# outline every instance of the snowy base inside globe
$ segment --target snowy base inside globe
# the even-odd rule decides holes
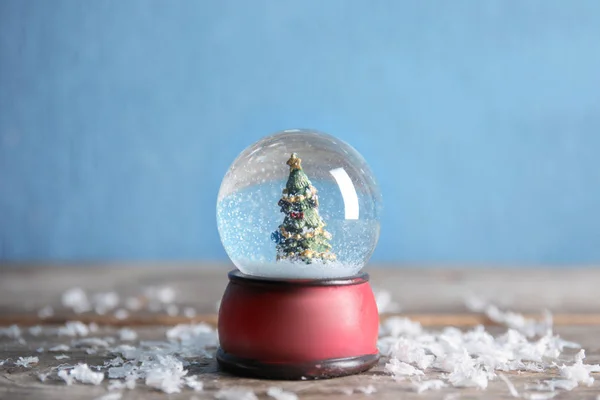
[[[362,267],[362,264],[356,264],[338,261],[331,261],[315,260],[309,264],[299,261],[280,260],[276,262],[258,262],[254,261],[238,262],[234,262],[240,271],[248,275],[272,278],[295,279],[321,279],[347,277],[358,273]]]

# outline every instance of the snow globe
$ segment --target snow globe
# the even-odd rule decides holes
[[[374,250],[379,238],[381,197],[376,180],[362,156],[348,144],[332,136],[312,130],[288,130],[261,139],[240,154],[226,173],[219,191],[217,205],[217,224],[224,248],[237,269],[229,272],[229,282],[220,306],[218,328],[220,343],[216,358],[223,369],[241,375],[275,379],[315,379],[336,377],[365,371],[377,362],[378,313],[368,274],[361,272]]]

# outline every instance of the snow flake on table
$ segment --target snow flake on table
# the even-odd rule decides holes
[[[507,389],[512,396],[532,399],[552,398],[556,390],[572,390],[580,384],[591,385],[594,381],[591,373],[600,372],[600,365],[583,364],[585,354],[582,349],[576,356],[573,365],[556,365],[566,349],[578,349],[581,345],[563,339],[553,333],[551,313],[545,312],[541,320],[529,319],[520,314],[508,311],[502,311],[494,305],[472,298],[466,304],[472,310],[484,313],[488,318],[509,328],[504,334],[493,336],[480,325],[466,332],[450,326],[439,331],[426,331],[417,323],[401,317],[392,317],[382,321],[378,346],[382,355],[389,357],[384,370],[401,382],[409,378],[418,392],[437,389],[450,385],[457,387],[471,387],[486,389],[490,380],[501,379],[506,383]],[[525,393],[521,396],[511,381],[503,372],[519,371],[542,372],[557,368],[563,379],[547,380],[539,384],[526,386],[525,390],[545,391],[549,393]],[[425,374],[430,368],[439,379],[423,380]]]
[[[31,335],[35,337],[39,336],[43,333],[43,329],[42,326],[38,325],[34,325],[36,326],[29,327],[28,331],[30,335]]]
[[[103,315],[114,309],[119,305],[120,299],[119,295],[116,292],[112,291],[111,292],[97,293],[92,296],[92,300],[94,307],[94,311],[98,314]]]
[[[366,386],[361,386],[356,388],[356,391],[367,395],[373,394],[377,392],[377,389],[372,385],[368,385]]]
[[[64,326],[59,328],[57,332],[59,336],[68,336],[72,337],[81,336],[87,336],[90,332],[89,327],[85,324],[79,321],[69,321]]]
[[[59,344],[48,349],[49,352],[62,352],[69,351],[70,347],[68,345],[64,344]]]
[[[374,290],[374,294],[378,310],[380,314],[387,313],[395,313],[400,311],[400,307],[399,304],[393,301],[391,293],[389,291],[381,289]]]
[[[76,313],[81,313],[89,311],[92,309],[91,303],[86,293],[83,289],[78,287],[74,287],[67,290],[62,294],[62,305],[67,308],[72,309]]]
[[[424,375],[423,371],[416,368],[411,365],[401,361],[396,358],[392,357],[385,365],[385,371],[397,377],[413,376],[418,375]]]
[[[184,369],[183,363],[172,355],[157,355],[156,357],[148,358],[143,362],[138,370],[140,374],[145,375],[145,385],[161,390],[167,394],[180,392],[184,384],[183,378],[187,373]]]
[[[52,317],[54,314],[54,308],[48,305],[39,310],[38,313],[38,317],[42,319],[46,319]]]
[[[19,357],[17,361],[15,362],[15,366],[20,366],[25,368],[29,368],[32,364],[36,364],[39,362],[39,358],[36,356],[30,356],[28,357]]]
[[[198,358],[212,356],[207,352],[207,347],[214,348],[217,344],[216,330],[206,324],[191,325],[179,325],[167,331],[166,336],[169,341],[142,341],[138,347],[124,344],[115,347],[112,351],[121,355],[107,362],[105,366],[108,370],[108,379],[142,380],[149,386],[167,393],[178,393],[185,387],[198,391],[202,390],[203,384],[194,376],[188,376],[185,367],[189,364],[186,358]]]
[[[144,308],[149,311],[154,312],[163,312],[172,317],[180,315],[181,310],[183,314],[186,318],[193,319],[196,315],[196,310],[191,307],[184,307],[182,310],[179,304],[175,304],[176,296],[176,292],[173,287],[165,286],[149,286],[143,288],[139,294],[122,298],[118,293],[113,291],[94,293],[88,293],[83,289],[79,287],[74,287],[63,292],[61,299],[61,304],[66,308],[78,314],[90,312],[93,312],[99,315],[105,315],[112,313],[115,318],[119,320],[124,320],[130,317],[130,312],[140,311]],[[46,306],[38,311],[38,315],[43,319],[54,315],[54,311],[51,306]]]
[[[128,310],[121,308],[119,309],[117,309],[114,313],[114,317],[118,320],[124,320],[130,317],[128,316],[130,315]]]
[[[58,372],[58,377],[65,381],[66,385],[70,385],[77,381],[84,384],[100,385],[104,378],[104,373],[100,372],[95,372],[91,370],[87,364],[77,364],[74,368],[70,369],[63,369]]]
[[[496,305],[489,303],[482,299],[472,295],[465,298],[465,306],[471,311],[478,312],[482,312],[492,321],[501,324],[518,331],[529,337],[533,337],[537,335],[545,335],[547,331],[552,329],[553,322],[551,313],[546,310],[542,313],[544,318],[540,321],[526,318],[521,314],[509,311],[501,311]]]
[[[266,393],[268,396],[273,398],[277,400],[297,400],[298,396],[294,393],[292,392],[286,391],[279,387],[269,387]]]
[[[243,388],[239,387],[235,387],[233,388],[228,388],[219,390],[215,395],[215,398],[219,400],[258,400],[256,394],[250,389]]]
[[[119,330],[119,337],[121,341],[135,341],[138,337],[137,333],[133,330],[128,328],[123,328]]]
[[[7,337],[11,339],[17,339],[21,337],[21,329],[16,325],[11,325],[11,326],[4,328],[0,328],[0,337]]]
[[[584,364],[582,359],[585,359],[585,352],[582,348],[576,355],[574,364],[569,366],[563,364],[563,365],[558,367],[560,372],[561,376],[570,381],[584,384],[590,387],[594,382],[594,378],[589,374],[593,372],[600,372],[600,365],[596,364],[594,365]]]

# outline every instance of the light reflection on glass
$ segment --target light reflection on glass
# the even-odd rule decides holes
[[[357,192],[350,177],[343,168],[337,168],[329,171],[336,181],[340,190],[343,199],[345,211],[345,219],[350,220],[355,220],[359,219],[359,205]]]

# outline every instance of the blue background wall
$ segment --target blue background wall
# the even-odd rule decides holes
[[[366,157],[380,181],[386,207],[380,244],[373,260],[432,263],[592,263],[600,260],[600,1],[355,1],[351,0],[303,1],[44,1],[0,0],[0,260],[225,259],[216,231],[214,211],[217,190],[228,165],[242,149],[264,135],[286,128],[313,127],[346,139]]]

